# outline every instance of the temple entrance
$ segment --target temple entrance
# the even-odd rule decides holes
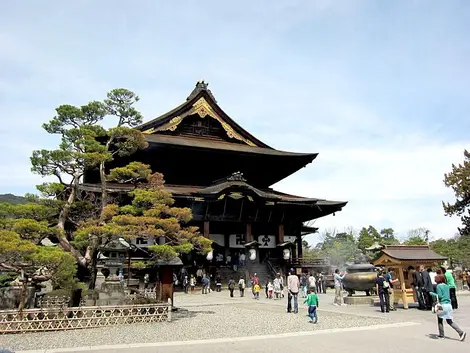
[[[271,249],[264,249],[260,248],[258,251],[258,255],[259,263],[264,263],[272,256],[271,253]]]

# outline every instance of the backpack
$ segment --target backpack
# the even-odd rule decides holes
[[[384,278],[383,283],[383,287],[384,289],[388,289],[390,286],[389,282],[387,282],[389,281],[385,279],[387,278]]]

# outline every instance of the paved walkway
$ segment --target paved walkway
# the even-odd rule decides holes
[[[448,348],[453,353],[468,352],[470,337],[463,343],[455,340],[456,334],[449,328],[445,329],[450,338],[446,340],[435,340],[433,335],[437,329],[436,318],[433,314],[412,309],[383,314],[376,308],[368,306],[356,306],[336,307],[331,305],[333,298],[331,294],[320,295],[320,322],[316,325],[308,324],[305,315],[305,308],[297,315],[285,313],[285,300],[275,301],[262,298],[258,301],[249,297],[241,298],[229,298],[227,292],[206,295],[175,295],[175,305],[183,308],[171,323],[131,325],[125,325],[106,328],[76,331],[0,336],[0,348],[6,338],[6,347],[16,348],[17,352],[30,353],[58,352],[128,353],[163,352],[176,353],[190,350],[195,353],[219,352],[223,350],[234,352],[285,352],[293,349],[304,350],[308,347],[326,352],[337,352],[342,350],[354,353],[361,353],[382,351],[387,352],[400,349],[426,353]],[[460,296],[460,308],[455,313],[455,320],[462,328],[470,332],[470,296]],[[26,351],[35,347],[34,351]]]

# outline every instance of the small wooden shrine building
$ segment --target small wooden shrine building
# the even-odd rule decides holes
[[[424,265],[426,269],[429,268],[434,268],[439,264],[448,259],[436,253],[427,245],[422,246],[414,245],[409,246],[405,245],[385,245],[377,259],[372,263],[377,266],[394,269],[394,278],[398,278],[400,281],[393,286],[395,304],[401,300],[405,309],[408,309],[410,303],[416,303],[415,294],[411,284],[412,282],[412,271],[408,270],[411,266],[416,270],[420,265]]]

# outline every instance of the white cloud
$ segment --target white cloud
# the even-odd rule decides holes
[[[430,229],[436,238],[453,236],[461,222],[458,217],[450,218],[444,216],[441,201],[453,201],[452,191],[443,185],[444,173],[450,171],[452,163],[458,163],[463,157],[462,153],[467,144],[460,143],[439,145],[431,142],[417,140],[413,143],[389,144],[371,149],[338,149],[326,148],[313,163],[297,173],[275,185],[276,188],[293,194],[344,201],[349,201],[348,205],[334,217],[330,216],[318,220],[314,223],[323,229],[328,228],[342,229],[351,226],[358,229],[363,226],[373,225],[379,228],[392,226],[403,237],[409,229],[425,226]]]

